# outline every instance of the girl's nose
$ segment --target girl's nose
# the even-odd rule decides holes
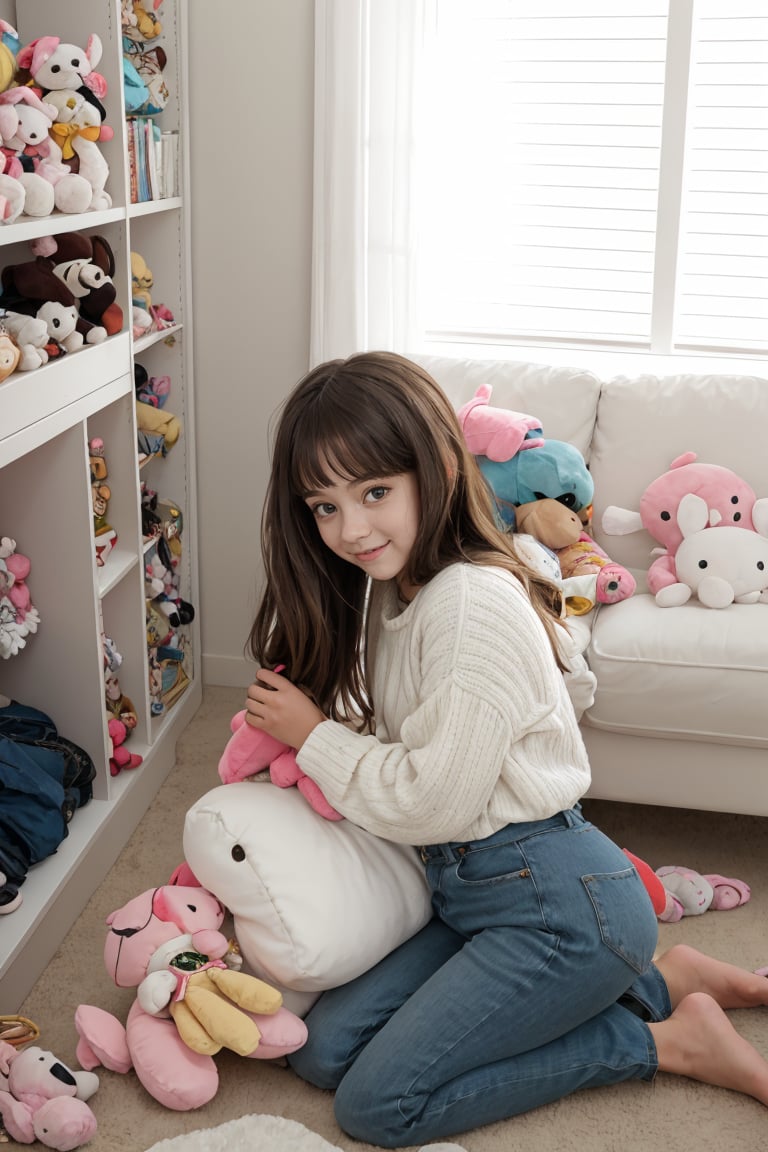
[[[342,537],[345,542],[352,543],[365,539],[370,533],[370,527],[364,510],[360,508],[345,513],[343,517],[342,526]]]

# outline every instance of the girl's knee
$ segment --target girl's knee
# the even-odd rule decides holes
[[[343,1080],[337,1089],[334,1101],[334,1113],[340,1128],[349,1136],[362,1142],[385,1148],[404,1147],[413,1144],[413,1137],[406,1129],[405,1120],[394,1102],[388,1105],[382,1100],[382,1084],[354,1084],[354,1077],[350,1075]]]
[[[300,1078],[319,1088],[333,1090],[337,1089],[347,1069],[328,1047],[308,1040],[304,1046],[287,1056],[288,1064]]]

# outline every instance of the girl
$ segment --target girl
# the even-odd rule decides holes
[[[768,1063],[734,1031],[722,1009],[768,1003],[768,980],[677,945],[653,963],[657,921],[643,885],[621,850],[584,819],[579,803],[590,782],[588,761],[561,671],[553,587],[518,560],[512,539],[495,528],[489,495],[446,396],[421,368],[392,353],[365,353],[317,367],[291,393],[279,421],[262,528],[266,586],[249,642],[260,665],[287,664],[287,677],[261,668],[247,698],[248,721],[298,750],[298,763],[343,815],[380,837],[417,846],[431,887],[434,917],[427,927],[363,976],[322,996],[308,1015],[309,1042],[289,1059],[300,1076],[335,1093],[336,1120],[351,1137],[386,1147],[419,1145],[531,1109],[584,1087],[652,1077],[660,1069],[749,1093],[768,1106]]]

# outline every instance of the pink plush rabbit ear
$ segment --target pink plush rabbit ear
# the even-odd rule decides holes
[[[494,461],[501,462],[509,460],[520,450],[543,445],[541,422],[537,418],[526,414],[490,406],[491,386],[483,383],[478,388],[473,398],[459,409],[457,415],[469,451],[474,455],[483,455]]]
[[[176,867],[172,873],[168,883],[172,886],[193,887],[202,887],[187,863],[184,861]]]

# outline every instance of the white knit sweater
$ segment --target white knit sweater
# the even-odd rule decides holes
[[[371,658],[377,735],[361,735],[329,720],[316,727],[298,753],[299,766],[317,782],[332,805],[353,822],[386,839],[414,845],[482,839],[510,823],[542,819],[573,806],[590,786],[589,764],[574,712],[543,627],[518,580],[502,569],[457,563],[439,574],[400,612],[394,582],[374,586]]]

